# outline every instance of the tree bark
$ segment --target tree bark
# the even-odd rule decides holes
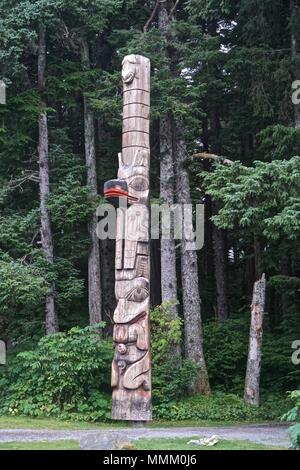
[[[175,200],[174,188],[175,182],[174,160],[173,151],[172,122],[172,116],[169,112],[160,117],[159,129],[160,151],[160,200],[170,206],[174,204]],[[170,239],[161,239],[160,247],[161,251],[161,293],[162,303],[166,302],[170,303],[170,312],[173,318],[177,319],[179,314],[178,311],[177,273],[176,266],[176,255],[175,240],[172,236]],[[161,32],[167,40],[170,24],[170,16],[167,8],[168,2],[159,3],[158,18],[158,25]],[[181,359],[181,349],[179,345],[172,351],[177,357]],[[167,55],[166,49],[163,54]]]
[[[101,322],[102,318],[101,285],[100,262],[100,254],[99,241],[96,233],[97,219],[96,213],[94,213],[88,225],[88,230],[91,242],[91,247],[88,260],[88,287],[89,309],[89,320],[91,325]],[[92,111],[88,102],[88,98],[84,95],[84,126],[85,148],[85,153],[87,173],[87,185],[92,196],[97,196],[96,154],[95,147],[95,137],[94,116]],[[86,38],[82,37],[80,43],[82,66],[84,70],[89,70],[90,66],[89,47]]]
[[[160,198],[163,202],[171,206],[174,202],[174,183],[175,177],[173,151],[172,126],[172,117],[170,113],[160,116],[159,132],[160,146]],[[174,239],[161,239],[161,284],[162,302],[174,302],[171,311],[174,318],[178,318],[177,295],[176,251]],[[165,38],[167,38],[170,23],[169,14],[167,8],[168,2],[159,3],[158,20],[158,25]],[[167,55],[167,50],[163,52]]]
[[[245,383],[244,399],[247,404],[259,406],[260,384],[261,361],[262,351],[263,321],[265,300],[266,281],[264,273],[260,279],[254,283],[251,310],[251,321],[249,343],[249,347],[247,367]]]
[[[234,163],[235,162],[224,157],[214,154],[206,152],[201,152],[199,153],[194,154],[190,157],[193,159],[197,157],[201,159],[208,160],[210,160],[225,164],[229,165],[233,165]]]
[[[47,114],[45,110],[40,115],[38,124],[39,130],[39,145],[38,149],[39,157],[39,180],[40,202],[41,230],[41,240],[42,248],[47,259],[51,263],[53,263],[53,242],[50,215],[47,206],[47,199],[50,193],[49,182],[48,147],[48,131]],[[39,32],[38,63],[38,86],[41,93],[44,91],[46,78],[46,30],[44,25],[40,25]],[[54,292],[55,286],[52,284],[46,297],[45,315],[45,324],[46,334],[50,334],[58,331],[58,319],[56,313],[54,299]],[[41,107],[44,108],[46,106],[41,96]]]
[[[198,276],[197,255],[196,251],[189,250],[187,246],[187,240],[183,237],[180,248],[181,266],[182,299],[183,303],[185,344],[185,354],[187,358],[196,363],[199,367],[199,372],[192,387],[192,392],[209,393],[210,391],[208,376],[203,351],[203,343]],[[182,124],[177,118],[166,121],[162,120],[160,124],[160,131],[165,137],[161,139],[162,163],[163,179],[161,183],[163,186],[163,192],[171,201],[172,195],[171,186],[170,188],[171,179],[167,179],[169,170],[172,174],[173,167],[171,157],[171,147],[173,150],[173,159],[176,170],[176,184],[177,202],[182,205],[191,203],[189,175],[184,165],[188,157],[183,133]],[[170,26],[175,17],[175,13],[174,2],[168,1],[161,1],[159,7],[159,11],[158,15],[159,27],[166,39],[166,48],[171,38]],[[169,141],[170,137],[170,131],[169,126],[172,122],[172,146]],[[174,57],[170,57],[171,61],[175,61]]]
[[[173,157],[172,134],[172,125],[170,114],[160,117],[160,127],[159,131],[160,145],[160,153],[161,157],[160,162],[160,198],[162,202],[167,203],[170,207],[174,202],[174,166]],[[162,302],[173,302],[171,310],[172,316],[177,319],[178,315],[177,299],[178,301],[177,288],[176,257],[175,242],[174,238],[169,239],[161,239],[161,282]]]
[[[197,253],[195,250],[189,250],[187,246],[187,241],[183,233],[180,249],[181,257],[181,274],[185,340],[185,356],[199,366],[199,373],[194,382],[192,389],[193,392],[206,393],[210,392],[209,380],[204,356],[201,314],[201,304],[199,292],[198,276]],[[191,203],[189,174],[184,164],[188,158],[186,145],[184,137],[182,124],[178,119],[174,119],[174,138],[175,150],[176,172],[176,180],[177,202],[182,205]]]
[[[213,243],[214,272],[216,293],[216,314],[218,322],[223,322],[228,316],[227,289],[226,255],[225,232],[224,230],[220,229],[213,223],[212,231]],[[221,125],[219,111],[216,106],[213,106],[210,119],[211,123],[212,141],[211,149],[219,155],[221,152],[221,146],[220,137]],[[219,210],[219,205],[216,201],[212,201],[212,215],[216,215]],[[216,25],[212,23],[212,29],[215,35]],[[226,160],[227,164],[230,161]]]
[[[102,290],[105,294],[103,297],[102,307],[103,313],[103,319],[106,323],[105,333],[109,334],[112,333],[113,321],[113,313],[115,309],[116,305],[115,291],[114,287],[115,283],[115,272],[114,274],[115,265],[114,261],[115,257],[115,246],[114,240],[109,239],[105,239],[100,241],[100,248],[101,270],[101,286]]]
[[[262,273],[261,251],[261,246],[260,242],[257,237],[258,236],[254,236],[254,270],[255,280],[257,280],[261,277]]]
[[[115,288],[115,265],[114,261],[115,257],[115,241],[108,238],[100,241],[100,250],[101,272],[101,292],[105,293],[102,298],[102,317],[106,324],[104,331],[105,335],[112,336],[113,324],[113,313],[116,307]],[[106,129],[104,121],[102,118],[98,118],[96,122],[96,148],[99,154],[101,155],[103,142],[109,141],[112,137],[110,131]],[[104,167],[107,162],[105,159],[105,152],[100,158],[103,163],[102,167]],[[105,175],[100,174],[100,181],[103,176]]]
[[[219,229],[213,224],[213,229],[212,234],[213,238],[214,260],[214,271],[215,275],[216,295],[217,293],[216,302],[216,314],[218,322],[222,322],[226,320],[228,316],[227,289],[226,274],[226,251],[225,234],[223,230]],[[213,215],[218,214],[218,204],[214,201],[212,201],[212,209]]]

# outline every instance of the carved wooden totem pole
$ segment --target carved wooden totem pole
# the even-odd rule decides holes
[[[122,66],[123,94],[123,120],[122,151],[119,155],[118,179],[108,181],[104,187],[104,196],[117,206],[115,277],[115,292],[118,303],[114,315],[114,337],[115,353],[112,365],[112,386],[113,390],[112,411],[112,418],[119,420],[146,421],[151,420],[151,375],[150,352],[149,295],[150,262],[149,249],[149,165],[150,155],[149,132],[150,88],[150,60],[138,55],[129,55],[124,58]]]

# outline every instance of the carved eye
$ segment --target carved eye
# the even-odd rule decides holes
[[[117,349],[119,353],[123,355],[127,352],[127,348],[125,344],[120,343],[120,344],[117,345]]]
[[[117,364],[120,369],[123,370],[126,368],[126,362],[124,361],[118,361],[118,362]]]
[[[144,191],[148,189],[148,183],[146,179],[142,177],[136,177],[132,179],[129,184],[129,187],[137,191]]]
[[[149,294],[148,290],[142,287],[138,287],[134,289],[133,289],[129,295],[128,294],[127,300],[137,302],[142,302],[148,298]]]

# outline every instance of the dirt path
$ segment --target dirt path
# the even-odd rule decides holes
[[[289,443],[286,425],[275,424],[277,425],[253,425],[222,427],[185,427],[163,428],[134,427],[130,428],[89,430],[72,431],[54,430],[4,429],[0,430],[0,442],[19,441],[38,441],[65,440],[79,440],[81,449],[89,450],[96,449],[113,449],[117,445],[123,442],[127,442],[139,438],[157,438],[184,437],[189,438],[193,436],[202,437],[208,437],[216,433],[221,439],[240,440],[248,440],[257,443],[276,446],[288,447]]]

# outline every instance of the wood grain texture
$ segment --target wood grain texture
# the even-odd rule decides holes
[[[38,148],[39,158],[39,179],[40,201],[40,206],[41,228],[40,228],[42,248],[45,256],[49,263],[53,264],[53,243],[52,230],[50,216],[47,205],[47,199],[50,193],[49,174],[49,162],[48,123],[47,113],[44,111],[40,114],[38,123],[39,133],[39,144]],[[47,54],[46,47],[46,31],[45,26],[41,24],[39,32],[38,65],[38,85],[41,92],[44,90],[46,78],[46,58]],[[46,297],[45,310],[45,326],[47,335],[58,331],[58,322],[57,313],[55,308],[54,295],[55,286],[52,284]],[[41,102],[41,108],[45,108],[47,103]]]
[[[265,300],[266,284],[265,274],[262,274],[262,278],[255,282],[253,288],[253,293],[251,307],[251,321],[249,341],[249,348],[245,383],[244,398],[245,402],[251,405],[259,405],[260,376],[261,368],[262,346],[263,324]]]
[[[118,179],[114,187],[120,186],[119,180],[127,183],[127,207],[117,209],[115,276],[115,290],[117,306],[114,312],[114,343],[115,351],[112,366],[112,377],[111,384],[113,389],[112,404],[112,419],[120,420],[147,421],[151,419],[151,376],[149,308],[150,290],[149,282],[150,274],[149,239],[149,171],[150,157],[149,134],[150,86],[150,62],[147,58],[136,55],[129,55],[124,58],[122,66],[123,93],[123,118],[122,151],[119,155]]]

